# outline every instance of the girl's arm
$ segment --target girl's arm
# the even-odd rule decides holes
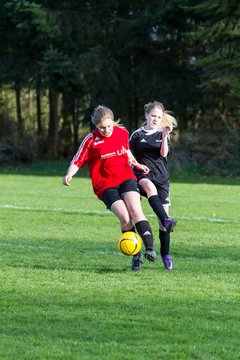
[[[150,170],[149,169],[147,166],[139,163],[137,161],[133,155],[131,151],[132,150],[127,150],[127,153],[129,161],[129,166],[133,166],[140,170],[145,174],[149,173]]]
[[[73,176],[76,174],[79,169],[79,167],[74,164],[71,164],[68,169],[67,172],[67,173],[63,179],[63,185],[68,186],[70,186],[70,182],[71,182]]]
[[[92,133],[89,133],[84,139],[80,145],[77,152],[72,161],[67,171],[67,173],[63,179],[63,185],[68,186],[69,186],[73,176],[77,173],[77,171],[87,163],[89,155],[89,149],[91,145],[93,138]]]
[[[162,135],[162,144],[160,149],[160,153],[163,158],[167,157],[169,151],[168,140],[170,137],[170,133],[172,129],[168,126],[167,126],[163,128]]]

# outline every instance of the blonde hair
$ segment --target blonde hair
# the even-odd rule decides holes
[[[120,119],[119,119],[116,121],[114,121],[114,115],[111,109],[103,105],[98,105],[94,110],[92,115],[91,118],[92,123],[96,126],[100,124],[104,118],[111,118],[114,123],[114,126],[124,127],[123,126],[121,123],[120,125]]]
[[[91,117],[92,122],[94,125],[98,125],[103,119],[104,118],[108,117],[112,119],[114,122],[114,115],[111,109],[106,107],[107,106],[100,105],[95,108]]]
[[[150,102],[144,105],[145,114],[149,114],[152,109],[157,108],[161,109],[163,112],[163,117],[161,123],[161,128],[168,126],[172,129],[178,126],[177,121],[171,114],[171,112],[167,110],[165,110],[165,108],[163,104],[157,101],[152,101],[154,102]],[[144,125],[146,123],[145,121]]]

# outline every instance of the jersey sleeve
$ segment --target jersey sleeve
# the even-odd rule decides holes
[[[129,141],[130,145],[130,149],[132,153],[136,158],[137,154],[137,139],[138,137],[136,132],[134,132],[130,137]]]
[[[77,152],[73,158],[71,164],[73,164],[80,168],[85,166],[84,165],[88,162],[89,157],[89,153],[92,141],[93,141],[93,137],[92,133],[89,133],[84,139],[80,145]]]

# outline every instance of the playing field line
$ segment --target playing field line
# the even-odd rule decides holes
[[[73,214],[92,215],[106,216],[110,216],[114,215],[109,211],[105,210],[94,210],[74,209],[52,208],[41,208],[27,207],[19,206],[8,204],[2,204],[1,206],[0,204],[0,209],[9,209],[25,211],[47,212],[56,212]],[[216,218],[200,217],[192,216],[194,217],[182,216],[177,216],[177,219],[182,220],[206,221],[213,222],[225,223],[228,222],[239,223],[240,219],[228,219]],[[146,214],[147,217],[154,217],[157,215],[151,214]]]

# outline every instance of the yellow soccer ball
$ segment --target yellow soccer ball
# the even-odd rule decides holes
[[[142,245],[142,238],[137,233],[130,231],[123,233],[117,242],[117,247],[119,251],[125,255],[130,256],[136,255],[141,249]]]

